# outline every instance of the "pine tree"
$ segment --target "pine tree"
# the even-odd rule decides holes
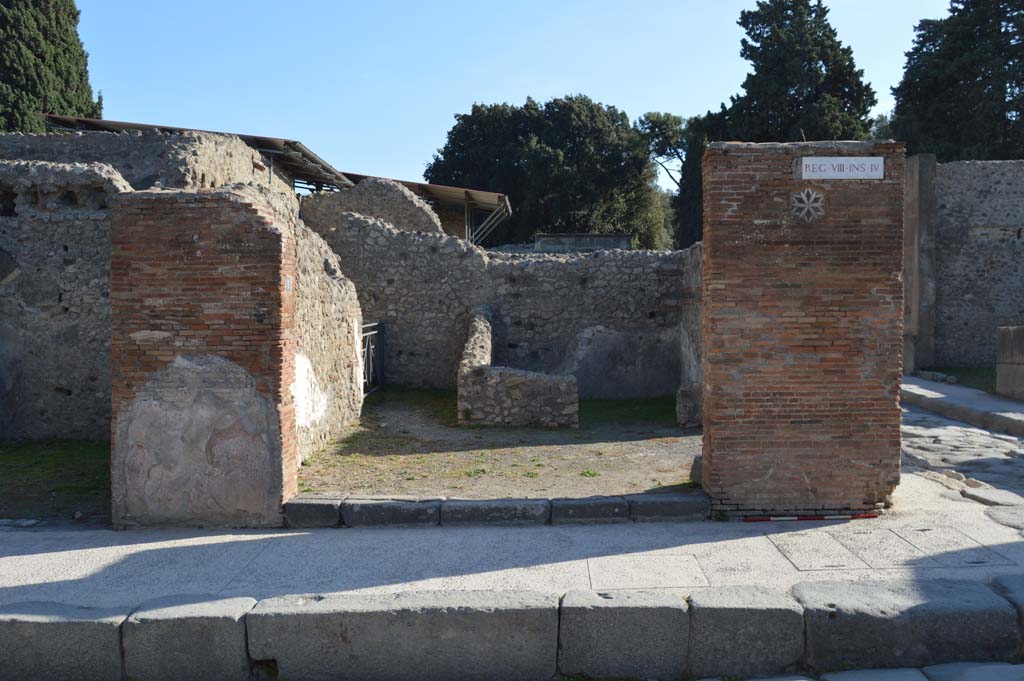
[[[1024,154],[1024,0],[952,0],[947,18],[918,22],[913,48],[908,52],[904,75],[899,85],[892,89],[896,103],[893,127],[897,138],[907,140],[910,153],[934,153],[942,160],[975,159],[1017,159]]]
[[[0,131],[42,132],[45,128],[40,112],[99,118],[102,112],[102,98],[94,100],[88,76],[87,57],[77,31],[79,12],[73,0],[0,0]]]
[[[682,249],[703,238],[701,157],[707,142],[728,139],[752,142],[782,142],[806,140],[862,139],[870,135],[872,124],[869,114],[877,100],[871,86],[863,80],[863,70],[856,68],[851,49],[843,45],[828,20],[828,10],[820,0],[759,0],[756,9],[741,11],[739,22],[748,36],[741,41],[741,56],[750,61],[753,69],[742,84],[743,93],[730,98],[730,106],[690,120],[687,125],[686,157],[681,172],[680,204],[677,209],[677,245]]]

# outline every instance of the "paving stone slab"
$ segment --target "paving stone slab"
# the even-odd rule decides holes
[[[684,555],[619,555],[601,556],[587,559],[592,589],[598,590],[629,589],[637,589],[641,590],[667,588],[706,587],[709,583],[695,557]]]
[[[340,506],[343,499],[315,498],[295,498],[284,504],[283,510],[287,526],[293,528],[333,527],[340,525]]]
[[[441,525],[469,525],[484,524],[513,525],[543,524],[549,521],[551,514],[551,505],[548,499],[496,499],[492,500],[447,500],[441,504]]]
[[[261,601],[246,616],[250,657],[255,661],[275,659],[281,679],[336,679],[342,681],[406,681],[434,679],[455,679],[489,681],[494,679],[549,680],[556,672],[558,625],[558,595],[534,592],[468,591],[460,592],[407,592],[385,595],[282,596]]]
[[[910,668],[900,668],[898,669],[879,669],[832,672],[822,675],[820,681],[928,681],[927,677],[918,669]]]
[[[881,582],[803,582],[794,586],[793,593],[805,609],[806,663],[813,669],[822,670],[879,667],[908,667],[964,660],[1007,660],[1018,650],[1020,635],[1016,612],[1010,604],[985,585],[974,582],[946,580]]]
[[[640,522],[692,520],[706,520],[709,514],[710,504],[708,497],[700,490],[686,493],[649,493],[630,495],[626,496],[629,506],[629,513],[632,520]]]
[[[926,667],[922,670],[926,678],[930,681],[1024,681],[1024,665],[1014,665],[1003,663],[992,663],[958,662]]]
[[[1024,506],[1024,498],[1010,491],[1006,490],[991,488],[965,488],[960,492],[963,497],[974,500],[989,506],[1005,506],[1009,507],[1020,506]]]
[[[349,497],[341,505],[341,515],[344,526],[351,527],[390,525],[438,525],[440,521],[440,509],[442,503],[441,499],[427,500],[367,499]]]
[[[804,632],[803,609],[789,594],[755,586],[732,586],[696,592],[691,597],[691,630],[689,644],[690,673],[697,676],[723,675],[744,676],[776,674],[794,666],[801,658],[804,648]]]
[[[122,672],[120,626],[129,614],[129,608],[86,608],[47,602],[27,602],[0,606],[0,681],[25,681],[29,679],[46,679],[52,681],[80,681],[87,679],[120,681]]]
[[[624,497],[604,496],[596,496],[584,498],[557,498],[551,500],[551,519],[553,524],[592,523],[625,522],[629,520],[629,503]]]
[[[628,592],[600,593],[588,591],[571,591],[562,598],[560,613],[558,668],[560,673],[569,676],[581,676],[591,679],[618,679],[629,678],[674,681],[683,676],[686,664],[689,617],[687,603],[681,596],[662,592]]]
[[[122,628],[124,661],[127,678],[151,681],[181,681],[215,679],[246,681],[249,674],[244,616],[257,603],[252,597],[220,598],[214,595],[184,595],[159,598],[142,604],[125,622]]]
[[[993,507],[986,510],[986,515],[996,522],[1008,527],[1020,530],[1024,530],[1024,506],[1015,506],[1013,507]]]

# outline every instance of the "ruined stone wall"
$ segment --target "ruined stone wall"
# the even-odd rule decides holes
[[[443,230],[440,220],[430,206],[402,184],[382,178],[366,178],[350,189],[342,189],[336,192],[324,192],[305,197],[304,210],[306,215],[324,220],[324,216],[330,216],[345,212],[350,212],[383,220],[399,230],[441,234]]]
[[[148,189],[158,185],[167,188],[211,188],[237,183],[264,185],[283,193],[292,193],[290,181],[277,172],[271,172],[268,161],[236,136],[194,131],[178,133],[164,133],[156,131],[122,132],[76,132],[37,134],[0,134],[0,160],[36,160],[65,163],[105,163],[115,168],[134,189]]]
[[[360,321],[354,291],[322,241],[295,220],[294,210],[275,193],[242,186],[211,192],[157,191],[122,194],[115,205],[112,232],[113,403],[112,482],[113,516],[116,525],[186,524],[259,526],[281,524],[281,504],[296,492],[297,466],[305,450],[333,438],[358,409],[362,382],[358,359]]]
[[[54,437],[106,439],[110,426],[110,302],[109,298],[110,204],[117,193],[131,190],[126,181],[109,165],[0,161],[0,439],[34,439]]]
[[[512,368],[576,375],[583,397],[622,397],[675,394],[685,367],[696,365],[696,356],[680,357],[680,331],[685,317],[692,335],[694,306],[699,304],[699,249],[679,252],[615,251],[568,255],[518,255],[489,253],[453,236],[406,233],[377,220],[356,214],[307,209],[309,198],[303,200],[302,220],[323,237],[340,258],[342,269],[355,283],[365,320],[384,322],[384,380],[391,383],[447,389],[454,386],[472,309],[485,304],[493,307],[494,363]]]
[[[1024,324],[1024,160],[1016,161],[970,161],[938,164],[935,173],[936,224],[935,229],[935,363],[944,366],[993,366],[996,360],[996,335],[998,327]]]
[[[904,153],[902,143],[824,142],[789,144],[712,143],[704,157],[703,400],[704,427],[703,484],[716,511],[741,515],[766,515],[876,509],[884,503],[900,478],[900,391],[903,308],[902,270]],[[883,180],[802,180],[800,158],[806,156],[883,156]]]
[[[578,388],[576,378],[570,375],[556,375],[492,365],[492,339],[490,310],[479,308],[474,310],[458,372],[458,420],[461,425],[490,425],[558,427],[578,427]]]
[[[359,416],[363,395],[363,373],[361,352],[362,316],[354,284],[344,275],[338,258],[321,238],[292,217],[292,225],[297,245],[296,276],[296,316],[297,352],[295,364],[295,381],[291,388],[295,403],[299,462],[316,451],[330,445],[340,437],[343,427]]]

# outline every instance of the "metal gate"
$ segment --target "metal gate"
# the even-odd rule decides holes
[[[381,387],[382,383],[382,354],[381,350],[382,340],[382,324],[378,322],[363,323],[362,330],[363,389],[364,396],[368,395]]]

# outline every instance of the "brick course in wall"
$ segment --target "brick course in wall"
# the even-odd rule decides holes
[[[113,408],[112,445],[112,491],[115,525],[156,524],[212,524],[279,525],[281,503],[296,493],[295,409],[289,387],[294,382],[295,240],[275,227],[270,210],[248,201],[246,194],[229,191],[202,193],[161,191],[120,194],[113,210],[111,271]],[[176,412],[171,406],[183,390],[189,396]],[[201,384],[191,387],[189,375],[202,374]]]
[[[703,329],[702,348],[704,441],[703,484],[717,511],[738,515],[865,510],[881,507],[899,480],[900,442],[899,390],[902,367],[902,213],[904,150],[899,143],[836,142],[785,144],[715,143],[703,159],[704,193]],[[803,156],[884,156],[885,170],[882,180],[799,180],[799,159]],[[812,188],[823,196],[824,216],[809,223],[798,219],[792,211],[793,193]]]

